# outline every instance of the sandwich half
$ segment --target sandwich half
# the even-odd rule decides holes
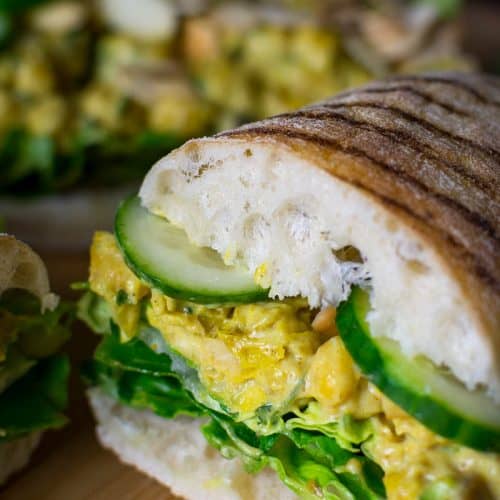
[[[103,339],[84,372],[101,442],[121,457],[188,498],[281,498],[292,493],[304,498],[351,499],[404,499],[500,498],[500,81],[492,77],[441,73],[379,81],[312,106],[203,139],[192,140],[159,161],[146,176],[138,195],[124,201],[117,213],[114,234],[97,232],[92,243],[89,286],[79,305],[79,314]]]
[[[72,307],[59,302],[59,298],[50,292],[47,271],[40,257],[27,245],[7,234],[0,234],[0,486],[9,476],[25,466],[45,430],[59,428],[66,424],[67,420],[63,413],[67,403],[67,384],[69,372],[69,361],[58,352],[69,337],[69,326],[72,316]]]

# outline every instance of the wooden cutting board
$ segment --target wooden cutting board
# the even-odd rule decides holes
[[[83,325],[77,324],[74,329],[72,338],[67,348],[74,367],[70,384],[70,404],[69,415],[72,423],[60,431],[48,432],[44,435],[41,445],[34,454],[29,466],[12,478],[0,491],[0,500],[82,500],[86,499],[101,500],[176,500],[174,496],[164,487],[131,467],[123,464],[110,452],[101,448],[95,437],[93,419],[83,394],[84,389],[78,377],[77,366],[85,359],[90,357],[96,342],[96,337]],[[64,297],[75,297],[68,287],[69,283],[86,279],[87,271],[87,255],[53,255],[42,255],[49,269],[53,289]]]

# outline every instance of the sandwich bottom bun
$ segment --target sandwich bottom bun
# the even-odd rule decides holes
[[[43,432],[34,432],[18,439],[0,444],[0,485],[6,482],[10,476],[27,465],[31,455],[39,443]]]
[[[255,475],[246,473],[239,459],[227,460],[208,444],[200,430],[203,420],[183,417],[172,419],[164,419],[147,410],[138,410],[122,405],[106,395],[98,388],[92,388],[87,391],[89,401],[97,421],[97,436],[103,446],[114,451],[124,463],[130,464],[169,487],[174,494],[189,499],[217,500],[236,499],[240,500],[268,499],[278,500],[293,499],[297,497],[279,479],[272,469],[266,469]]]

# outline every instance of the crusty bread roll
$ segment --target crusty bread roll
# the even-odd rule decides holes
[[[312,306],[338,302],[348,296],[351,285],[371,280],[373,309],[368,319],[374,335],[385,335],[397,340],[409,355],[423,354],[438,364],[447,366],[467,387],[485,386],[497,403],[500,397],[500,80],[481,75],[431,74],[423,76],[394,78],[345,93],[324,102],[207,138],[192,140],[157,163],[146,177],[139,194],[144,206],[183,227],[195,244],[214,247],[228,263],[241,262],[263,277],[261,283],[271,286],[270,295],[277,297],[300,295],[307,297]],[[343,260],[341,249],[353,245],[363,256],[363,264]]]
[[[98,388],[91,388],[87,394],[98,424],[97,435],[102,445],[114,451],[123,462],[130,464],[169,487],[174,494],[187,498],[205,500],[286,500],[296,498],[295,494],[282,483],[274,471],[266,469],[255,476],[245,473],[240,459],[227,460],[208,444],[200,430],[203,420],[183,417],[172,420],[162,418],[147,410],[141,411],[122,405],[106,395]]]
[[[10,288],[24,289],[37,296],[41,300],[42,308],[51,310],[57,306],[58,297],[51,293],[47,271],[44,264],[40,258],[29,246],[10,235],[0,234],[0,295]],[[0,444],[0,484],[4,483],[10,475],[16,472],[27,464],[32,453],[41,439],[42,432],[34,432],[24,437]]]

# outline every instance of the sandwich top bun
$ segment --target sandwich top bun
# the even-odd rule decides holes
[[[144,206],[183,227],[195,244],[215,248],[228,264],[242,263],[258,276],[262,285],[270,287],[270,297],[302,295],[314,306],[337,304],[348,296],[352,284],[371,283],[373,309],[368,319],[373,334],[396,339],[408,355],[423,354],[436,363],[447,367],[470,389],[482,385],[498,403],[500,397],[500,80],[481,75],[432,74],[424,76],[395,78],[341,94],[328,101],[207,138],[193,140],[159,161],[148,174],[139,193]],[[358,250],[363,260],[345,258],[350,246]]]

